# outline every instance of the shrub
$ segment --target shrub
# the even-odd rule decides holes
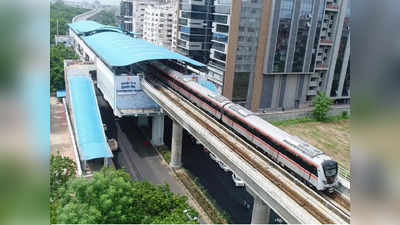
[[[314,102],[314,106],[315,106],[313,113],[314,118],[319,121],[327,121],[328,117],[328,113],[330,109],[332,104],[332,100],[324,93],[319,92]]]
[[[342,118],[344,119],[348,119],[349,117],[347,111],[343,111],[342,114]]]

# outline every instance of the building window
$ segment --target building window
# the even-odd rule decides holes
[[[288,48],[289,36],[290,32],[293,13],[294,0],[282,0],[281,3],[279,18],[279,24],[277,41],[275,51],[274,59],[273,72],[284,72],[286,63],[286,57]]]
[[[311,26],[311,17],[313,5],[313,0],[303,0],[301,3],[300,13],[298,26],[296,44],[294,56],[293,61],[293,65],[292,72],[302,72],[305,59],[305,55],[308,38]]]

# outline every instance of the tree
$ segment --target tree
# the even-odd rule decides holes
[[[171,193],[167,185],[156,187],[147,182],[139,182],[131,180],[130,176],[125,172],[110,168],[106,168],[97,173],[90,179],[76,178],[69,181],[65,188],[60,189],[60,198],[56,204],[56,223],[69,224],[84,224],[88,223],[95,224],[129,224],[162,223],[197,223],[197,221],[191,221],[184,211],[186,210],[192,217],[197,216],[196,212],[188,206],[186,197],[176,195]]]
[[[60,197],[59,192],[60,187],[65,187],[68,180],[76,176],[76,167],[74,161],[67,157],[63,157],[59,155],[51,155],[50,162],[50,200],[49,198],[50,204],[50,220],[51,224],[55,224],[56,220],[57,199]]]
[[[54,43],[54,37],[57,33],[57,22],[58,24],[58,34],[63,35],[67,34],[68,27],[68,23],[71,23],[74,16],[81,14],[88,11],[87,9],[76,8],[71,6],[65,5],[62,1],[58,1],[55,3],[51,4],[50,9],[50,39],[51,43]]]
[[[68,180],[76,175],[76,167],[74,161],[67,157],[65,157],[58,155],[51,155],[50,162],[50,201],[52,201],[56,198],[57,192],[58,189],[65,186]]]
[[[325,121],[328,119],[328,115],[327,115],[330,109],[332,104],[332,100],[324,93],[318,92],[318,94],[314,102],[314,106],[313,116],[319,121]]]
[[[51,47],[50,52],[50,92],[54,92],[60,89],[65,89],[64,70],[64,60],[67,59],[77,59],[78,57],[72,49],[59,44],[60,45],[53,46]]]

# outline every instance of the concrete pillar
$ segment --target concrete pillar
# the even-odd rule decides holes
[[[87,161],[85,160],[80,161],[82,162],[82,170],[83,174],[86,174],[87,166]]]
[[[139,116],[137,121],[138,125],[138,127],[144,127],[148,126],[148,117],[146,116]]]
[[[164,145],[163,139],[164,135],[164,115],[162,114],[163,115],[158,115],[153,117],[152,124],[152,137],[151,142],[153,146],[160,146]]]
[[[171,157],[170,166],[173,168],[180,168],[182,165],[181,159],[182,153],[182,135],[183,131],[182,126],[181,126],[175,121],[173,121],[172,141],[171,148]]]
[[[104,166],[105,168],[110,167],[111,161],[113,159],[109,158],[104,158]]]
[[[259,197],[255,196],[254,199],[253,209],[252,214],[251,224],[269,224],[270,212],[271,211],[270,207],[263,202]]]

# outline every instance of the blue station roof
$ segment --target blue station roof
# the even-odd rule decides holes
[[[89,160],[99,158],[109,158],[113,156],[112,154],[104,133],[103,126],[98,107],[95,93],[92,80],[86,76],[72,76],[68,78],[71,96],[71,101],[74,114],[73,119],[76,127],[77,143],[79,147],[80,159],[83,160]]]
[[[166,59],[173,59],[182,61],[197,66],[205,66],[204,64],[159,46],[153,44],[142,39],[133,38],[122,33],[112,32],[100,32],[88,36],[82,37],[88,46],[110,66],[127,66],[142,61]]]
[[[99,30],[122,32],[118,27],[112,26],[108,26],[98,23],[94,21],[86,20],[88,21],[79,21],[68,25],[75,33],[79,35],[84,33],[91,32]]]
[[[159,46],[153,44],[142,39],[133,38],[130,36],[123,33],[119,28],[105,25],[92,21],[79,21],[68,25],[77,35],[86,34],[81,36],[81,37],[92,50],[104,61],[111,66],[126,66],[143,61],[165,59],[173,59],[183,61],[192,65],[204,67],[205,65],[199,62]]]

